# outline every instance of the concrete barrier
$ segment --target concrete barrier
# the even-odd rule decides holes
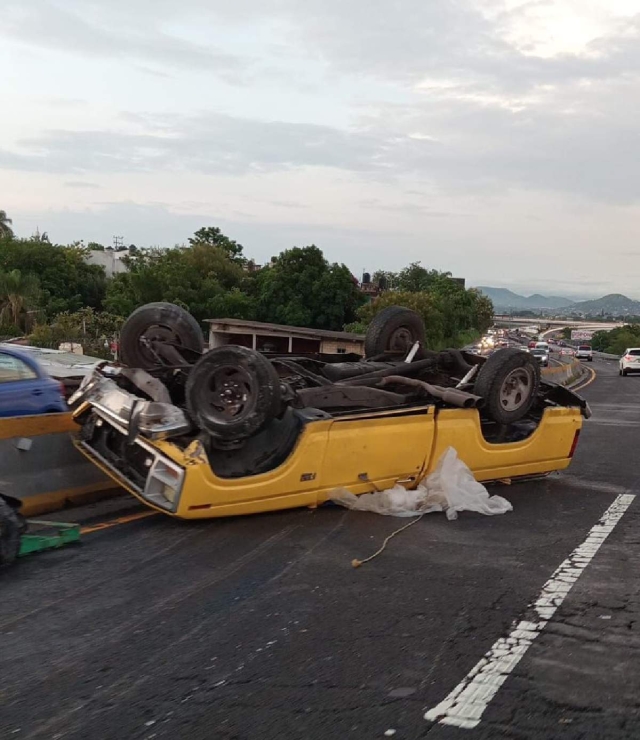
[[[583,363],[577,360],[573,360],[572,362],[542,369],[542,377],[547,380],[554,382],[560,385],[567,386],[571,385],[582,378],[587,373],[587,369]]]
[[[77,429],[69,413],[0,418],[0,491],[23,501],[22,513],[29,517],[58,510],[72,504],[77,505],[106,497],[119,490],[112,481],[77,451],[72,442],[70,432]]]

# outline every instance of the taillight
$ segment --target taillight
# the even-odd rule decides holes
[[[624,358],[624,360],[628,361],[632,361],[633,360],[633,356],[631,355],[626,355]]]
[[[64,399],[65,398],[66,398],[67,393],[66,386],[63,384],[65,383],[59,382],[60,392]]]
[[[577,430],[575,434],[574,438],[569,455],[569,458],[573,458],[574,455],[579,442],[580,434],[580,430]]]

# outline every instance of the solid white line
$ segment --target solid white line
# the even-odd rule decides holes
[[[443,701],[425,714],[425,719],[470,730],[478,725],[485,710],[533,642],[550,620],[584,570],[632,503],[636,496],[629,494],[620,494],[590,531],[587,537],[558,568],[544,586],[536,601],[530,605],[531,619],[515,623],[510,633],[499,639],[463,680]]]

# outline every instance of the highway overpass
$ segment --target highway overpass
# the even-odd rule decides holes
[[[517,317],[505,315],[494,315],[494,323],[499,326],[537,326],[549,328],[560,328],[569,327],[575,329],[582,329],[586,331],[609,331],[613,329],[624,325],[624,322],[597,322],[585,320],[566,320],[556,319],[524,317]]]

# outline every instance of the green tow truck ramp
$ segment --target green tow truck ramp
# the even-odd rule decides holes
[[[62,547],[80,540],[81,529],[79,524],[59,522],[47,520],[28,520],[21,516],[19,512],[21,505],[20,500],[0,492],[0,567],[11,565],[17,558],[35,553]]]
[[[80,540],[80,524],[55,522],[42,520],[27,520],[28,529],[26,534],[21,535],[18,557],[22,557],[31,554],[61,547]]]

